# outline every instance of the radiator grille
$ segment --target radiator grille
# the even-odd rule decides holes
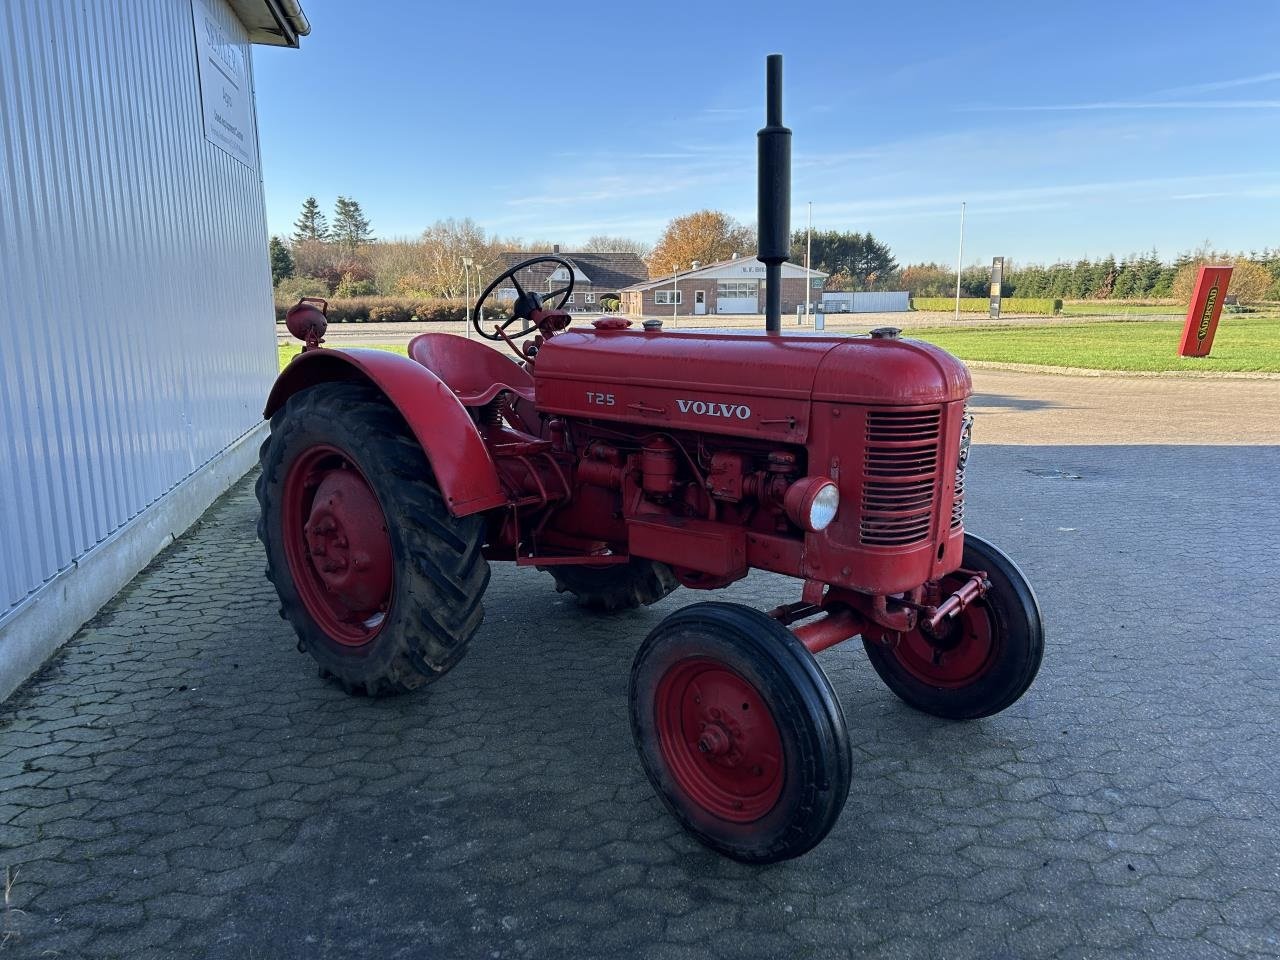
[[[953,530],[963,524],[964,512],[964,467],[962,466],[956,470],[955,489],[955,497],[952,508],[950,525]]]
[[[862,543],[877,546],[905,546],[925,541],[929,536],[937,490],[938,447],[941,411],[934,409],[921,411],[872,411],[867,414],[866,455],[860,537]]]
[[[965,407],[962,431],[963,442],[955,477],[955,491],[951,514],[950,528],[954,530],[962,525],[964,517],[964,493],[965,471],[971,437],[972,420]]]

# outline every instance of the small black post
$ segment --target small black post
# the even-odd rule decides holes
[[[767,57],[767,97],[766,126],[758,132],[758,258],[766,267],[766,333],[777,334],[781,333],[781,265],[789,259],[790,233],[791,130],[782,125],[782,55],[772,54]]]

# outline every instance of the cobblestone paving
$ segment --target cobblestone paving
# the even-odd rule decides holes
[[[624,692],[633,649],[660,617],[696,597],[681,591],[655,608],[606,619],[578,611],[539,573],[496,566],[485,625],[462,666],[422,696],[383,701],[349,698],[318,678],[276,613],[252,527],[256,506],[244,481],[77,637],[44,673],[0,709],[0,863],[11,879],[0,957],[606,957],[1203,958],[1280,955],[1280,678],[1278,448],[982,446],[974,451],[970,526],[1014,553],[1036,583],[1050,628],[1050,647],[1037,686],[1005,715],[959,726],[913,714],[883,689],[854,643],[823,654],[852,728],[856,776],[842,819],[825,843],[804,859],[768,868],[747,868],[709,854],[678,831],[646,784],[630,745]],[[785,580],[757,574],[726,595],[764,608],[794,597]]]

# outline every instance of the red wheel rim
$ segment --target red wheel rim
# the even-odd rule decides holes
[[[681,790],[696,804],[720,819],[743,823],[757,820],[774,808],[782,792],[785,776],[783,744],[772,714],[756,687],[724,663],[705,658],[684,659],[667,670],[657,685],[655,701],[656,728],[664,761]]]
[[[370,641],[381,629],[389,609],[394,581],[393,551],[383,512],[365,477],[344,452],[330,445],[316,445],[302,452],[288,468],[284,484],[282,534],[293,583],[307,612],[326,634],[342,646],[358,647]]]
[[[989,671],[995,662],[997,650],[996,635],[988,609],[983,601],[976,601],[957,614],[937,637],[931,637],[918,630],[902,634],[893,651],[900,665],[912,676],[925,683],[938,688],[961,688],[973,684]],[[964,578],[944,580],[935,599],[940,600],[963,584]]]

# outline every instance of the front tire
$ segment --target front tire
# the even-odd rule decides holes
[[[940,637],[930,638],[919,630],[897,635],[896,642],[886,645],[873,638],[864,638],[864,646],[876,672],[893,693],[916,710],[947,719],[961,720],[987,717],[1008,708],[1026,692],[1038,673],[1044,654],[1044,631],[1040,607],[1028,580],[1012,559],[987,541],[966,532],[962,563],[963,568],[986,571],[992,585],[985,597],[969,605],[954,618]],[[941,596],[958,587],[967,578],[962,573],[943,580]]]
[[[293,625],[301,647],[315,659],[323,673],[349,691],[380,695],[412,691],[448,672],[461,658],[484,616],[481,600],[490,572],[481,552],[485,523],[480,516],[453,518],[433,479],[426,456],[397,411],[373,387],[351,383],[322,383],[295,393],[271,419],[271,433],[260,450],[261,472],[255,489],[261,508],[257,532],[267,551],[267,576],[276,587],[283,617]]]
[[[852,760],[843,714],[831,685],[811,654],[790,631],[763,613],[737,604],[706,602],[685,607],[663,620],[647,637],[635,658],[631,674],[630,699],[633,737],[648,779],[673,815],[698,841],[731,858],[748,863],[771,863],[799,856],[823,840],[838,818],[849,791]]]

